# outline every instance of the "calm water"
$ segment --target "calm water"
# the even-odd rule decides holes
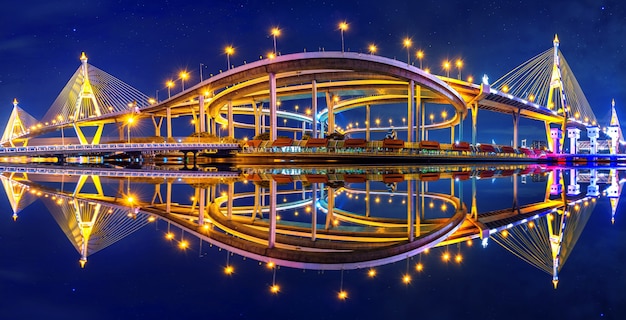
[[[0,304],[0,319],[64,319],[70,317],[97,319],[137,319],[224,318],[337,319],[372,318],[557,319],[623,319],[626,315],[623,264],[626,254],[624,213],[620,202],[623,172],[607,168],[571,170],[537,167],[487,165],[476,167],[343,167],[243,168],[228,172],[170,172],[147,177],[107,171],[95,179],[80,174],[99,172],[4,173],[2,180],[6,196],[0,201],[4,218],[0,220],[0,281],[3,295]],[[555,263],[559,286],[554,289]],[[339,299],[342,290],[348,298]],[[206,214],[199,220],[200,209]]]

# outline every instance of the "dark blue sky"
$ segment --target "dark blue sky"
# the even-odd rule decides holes
[[[225,45],[232,44],[237,50],[231,61],[236,65],[255,60],[272,49],[272,40],[268,32],[272,26],[278,26],[283,30],[278,42],[278,50],[283,53],[317,50],[339,50],[341,45],[337,23],[345,19],[350,25],[345,34],[346,50],[365,51],[369,42],[377,43],[381,55],[406,59],[401,40],[407,36],[412,37],[415,49],[422,48],[426,55],[424,64],[439,74],[442,60],[459,57],[465,60],[464,75],[489,75],[492,81],[533,56],[551,47],[554,34],[558,32],[563,52],[600,120],[608,120],[610,101],[614,97],[620,109],[626,99],[624,76],[626,72],[626,58],[623,39],[626,39],[626,5],[618,1],[418,1],[309,1],[186,1],[138,1],[132,4],[124,1],[15,1],[3,5],[0,23],[0,103],[5,106],[0,113],[0,122],[9,116],[12,98],[17,97],[22,107],[38,118],[43,115],[78,66],[81,51],[87,52],[91,63],[150,95],[163,88],[165,81],[186,68],[193,72],[191,82],[198,81],[200,63],[206,64],[205,76],[226,68]]]

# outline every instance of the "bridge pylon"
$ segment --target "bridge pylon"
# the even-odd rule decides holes
[[[565,132],[568,115],[570,111],[568,106],[566,104],[566,98],[564,90],[560,65],[559,48],[559,42],[558,35],[555,35],[553,42],[554,47],[553,52],[553,65],[552,72],[548,94],[547,107],[552,110],[555,110],[562,115],[563,119],[561,123],[561,132]],[[551,150],[555,153],[562,153],[563,149],[564,139],[565,137],[561,134],[558,138],[554,136],[550,136],[550,132],[546,132],[551,146],[558,147],[558,150]],[[554,139],[559,139],[559,145],[554,144]],[[550,124],[546,124],[547,131]]]
[[[28,144],[28,138],[21,138],[21,136],[25,135],[30,132],[31,126],[36,126],[37,120],[32,116],[19,107],[17,99],[13,99],[13,109],[6,126],[2,138],[2,143],[8,142],[13,147],[15,147],[15,143],[19,143],[21,142],[24,147]]]
[[[79,91],[73,114],[71,117],[74,121],[73,126],[81,145],[93,144],[94,145],[99,144],[104,126],[103,122],[96,124],[96,131],[91,142],[88,141],[81,128],[95,126],[91,124],[81,124],[77,123],[78,119],[89,117],[100,117],[102,113],[100,106],[97,100],[89,78],[88,65],[88,59],[85,53],[83,51],[80,59],[82,63],[81,67],[82,79],[81,89]]]

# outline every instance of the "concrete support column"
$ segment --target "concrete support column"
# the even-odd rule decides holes
[[[314,241],[316,240],[317,226],[317,192],[318,184],[313,182],[312,187],[312,208],[311,212],[312,216],[311,229],[311,240]]]
[[[600,131],[599,127],[593,126],[595,127],[587,127],[587,136],[589,137],[590,141],[590,154],[597,154],[597,139],[599,136],[599,131]]]
[[[275,245],[276,235],[277,213],[276,211],[277,209],[277,184],[274,179],[270,179],[270,199],[269,226],[269,230],[268,247],[272,249]]]
[[[421,88],[420,86],[416,86],[414,87],[415,105],[416,109],[415,124],[414,133],[415,131],[415,137],[414,142],[423,140],[423,139],[420,135],[421,128],[423,128],[424,120],[424,114],[422,106],[421,95]]]
[[[477,142],[476,140],[477,132],[477,121],[478,109],[478,105],[479,104],[475,103],[471,106],[472,126],[472,144],[475,146]]]
[[[365,200],[366,204],[366,217],[369,217],[370,215],[370,210],[371,206],[370,205],[371,201],[370,192],[370,180],[366,180],[366,184],[365,188],[366,194]]]
[[[366,130],[366,136],[365,140],[369,142],[371,137],[370,131],[371,123],[371,107],[370,105],[366,105],[366,116],[365,120]]]
[[[201,227],[204,223],[205,208],[206,200],[205,195],[206,197],[206,189],[202,188],[199,188],[199,201],[198,199],[199,204],[199,208],[198,225]]]
[[[204,95],[200,95],[198,96],[199,106],[199,132],[206,132],[205,118],[204,101]]]
[[[276,84],[276,77],[274,73],[269,73],[269,85],[270,119],[270,141],[273,141],[277,139],[277,107]]]
[[[233,139],[234,137],[234,128],[235,128],[234,124],[233,107],[232,102],[230,99],[228,102],[228,111],[227,109],[228,115],[228,134],[229,138]]]
[[[327,194],[327,212],[326,229],[329,229],[332,224],[334,217],[335,196],[335,192],[334,188],[328,187]]]
[[[230,182],[229,184],[228,182],[227,197],[227,219],[230,221],[232,218],[233,207],[234,191],[234,182]]]
[[[569,127],[571,128],[567,128],[568,136],[570,144],[569,153],[572,154],[577,154],[578,150],[577,149],[577,144],[578,140],[580,137],[580,132],[581,130],[575,127]]]
[[[450,128],[450,143],[453,144],[455,143],[455,127],[453,124]]]
[[[519,137],[518,138],[519,124],[519,113],[514,113],[513,116],[513,148],[517,148],[518,147],[518,143]]]
[[[415,214],[414,201],[413,190],[414,180],[407,180],[407,202],[406,200],[407,207],[407,221],[408,237],[409,243],[413,241],[415,237]]]
[[[170,213],[171,211],[171,203],[172,187],[172,183],[171,181],[167,181],[166,186],[166,213]]]
[[[552,144],[551,148],[553,153],[560,154],[561,152],[561,148],[560,144],[562,136],[562,130],[559,128],[551,128],[550,131],[550,135],[552,140]]]
[[[420,125],[421,129],[421,136],[420,141],[423,140],[427,140],[426,136],[425,123],[425,114],[426,114],[424,106],[421,102],[421,94],[420,96],[420,100],[418,105],[420,114],[421,114],[421,121]]]
[[[251,104],[253,109],[254,120],[255,136],[258,136],[261,132],[260,121],[261,123],[260,116],[261,118],[262,102],[259,108],[254,100]]]
[[[168,139],[172,138],[172,130],[171,113],[171,109],[172,108],[168,107],[166,109],[166,117],[167,133],[167,137]]]
[[[407,113],[407,142],[414,142],[413,135],[414,114],[415,112],[415,84],[414,80],[410,80],[408,86],[408,90]]]
[[[315,80],[313,80],[312,83],[312,138],[317,138],[319,137],[318,132],[318,126],[317,117],[318,113],[317,98],[317,85]]]
[[[326,93],[327,108],[328,112],[327,116],[328,130],[328,134],[331,134],[335,132],[335,125],[334,104],[334,97],[333,97],[328,93]]]

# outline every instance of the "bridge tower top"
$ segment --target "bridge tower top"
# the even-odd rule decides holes
[[[99,104],[95,96],[94,91],[91,84],[89,76],[88,59],[84,51],[82,53],[80,58],[81,64],[82,81],[81,88],[74,110],[73,119],[78,120],[81,115],[87,115],[88,118],[90,115],[101,116],[102,114]],[[91,102],[91,106],[83,104],[83,99],[87,99]],[[88,110],[92,108],[94,110]]]

